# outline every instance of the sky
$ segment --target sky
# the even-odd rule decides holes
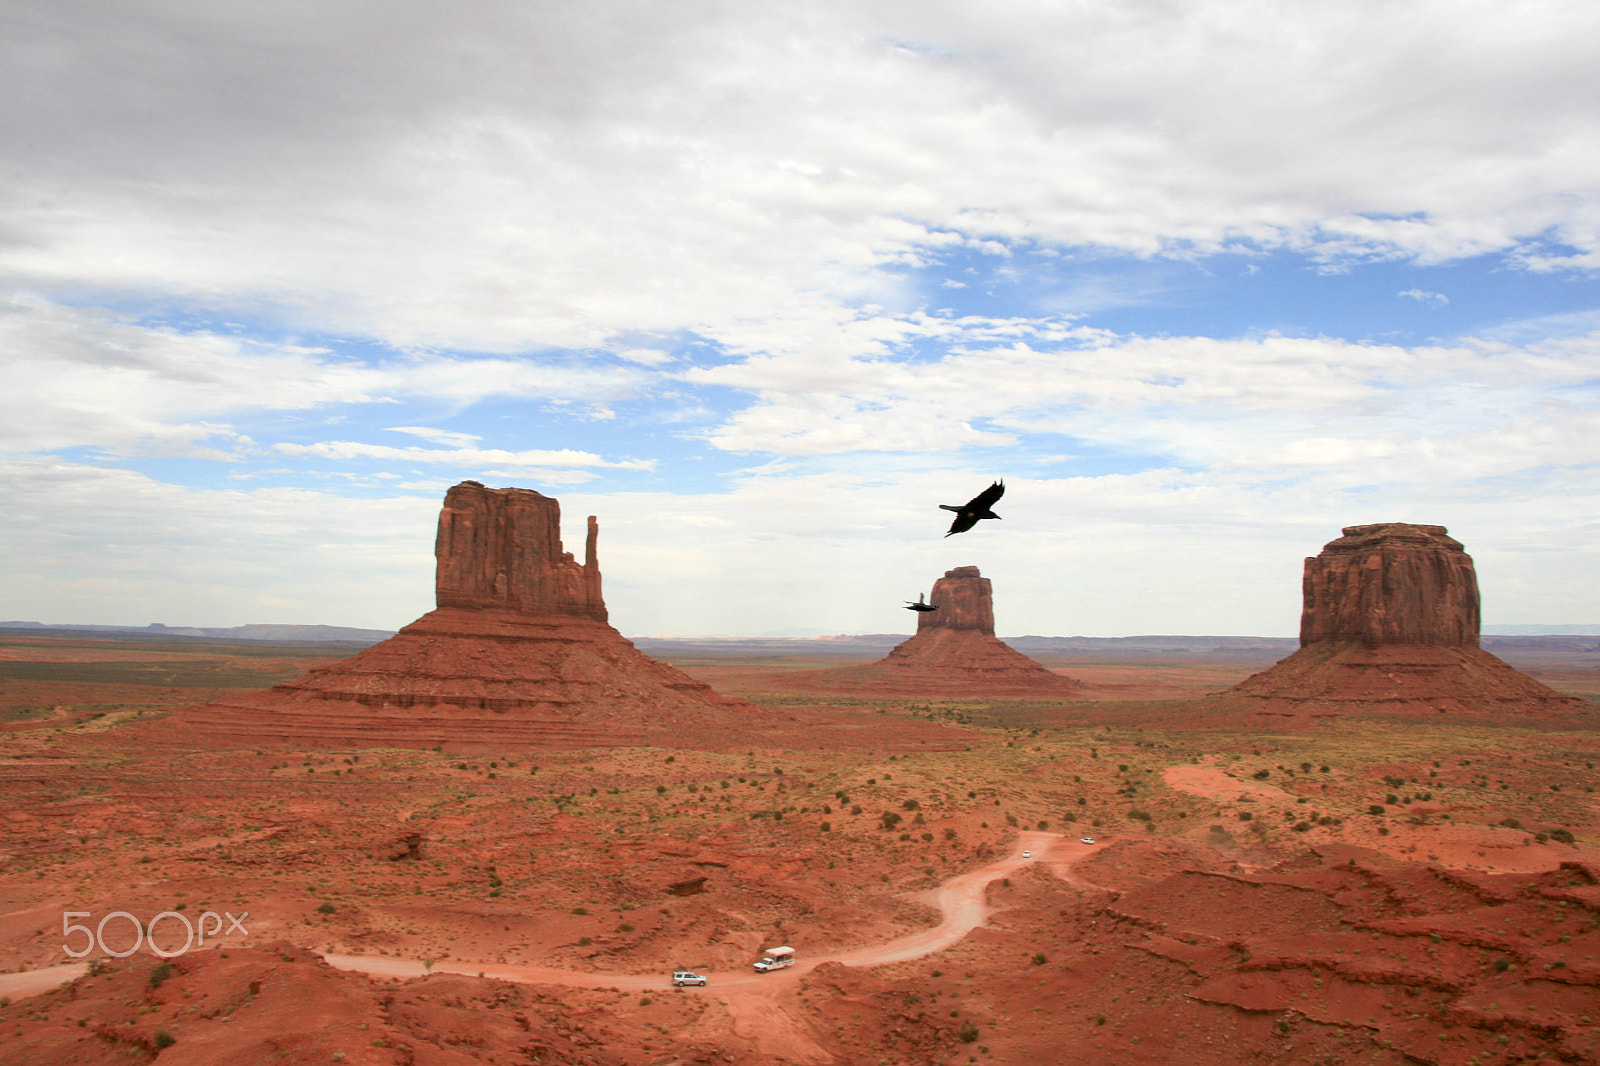
[[[917,0],[809,0],[805,4],[358,0],[12,0],[0,16],[0,620],[214,626],[275,622],[398,628],[432,607],[434,525],[444,490],[465,478],[557,496],[570,550],[597,514],[607,605],[625,635],[797,635],[910,631],[903,607],[949,568],[974,564],[993,580],[1001,635],[1296,634],[1302,563],[1347,526],[1395,520],[1446,525],[1476,559],[1487,624],[1600,623],[1600,63],[1600,6],[1585,0]],[[948,511],[1002,477],[1001,519],[947,540]]]

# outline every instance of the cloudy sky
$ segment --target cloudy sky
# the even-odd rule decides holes
[[[1586,0],[959,0],[808,0],[807,4],[356,0],[15,0],[0,7],[0,266],[0,620],[211,625],[277,621],[396,628],[431,607],[433,526],[444,489],[466,477],[560,497],[570,547],[598,514],[608,605],[627,635],[909,632],[901,606],[949,567],[978,564],[995,582],[1001,634],[1293,633],[1298,629],[1300,563],[1347,525],[1399,520],[1447,525],[1477,559],[1488,623],[1600,622],[1600,122],[1600,6]],[[998,521],[946,541],[947,512],[999,476],[1009,486]]]

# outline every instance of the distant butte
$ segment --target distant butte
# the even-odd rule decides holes
[[[1305,560],[1300,649],[1268,670],[1201,702],[1203,706],[1249,709],[1256,715],[1325,718],[1354,714],[1407,715],[1460,714],[1509,720],[1584,712],[1586,702],[1561,695],[1479,647],[1480,601],[1473,560],[1443,526],[1384,523],[1347,527],[1315,557]]]
[[[523,488],[490,489],[468,480],[449,489],[440,515],[436,545],[436,608],[385,641],[291,683],[191,709],[180,717],[191,730],[248,744],[284,741],[301,744],[424,747],[442,745],[451,750],[503,750],[524,747],[578,747],[692,741],[697,745],[790,721],[788,716],[720,695],[703,683],[642,653],[608,624],[597,556],[598,524],[591,515],[583,564],[561,549],[559,501]]]
[[[1069,698],[1083,687],[1075,680],[1053,672],[995,637],[992,584],[974,565],[952,569],[935,582],[928,599],[938,610],[917,614],[917,634],[893,648],[883,660],[862,666],[781,674],[768,679],[784,688],[880,695]]]

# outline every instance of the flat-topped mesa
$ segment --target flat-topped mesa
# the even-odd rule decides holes
[[[1480,601],[1473,560],[1443,526],[1399,523],[1344,527],[1342,537],[1327,544],[1318,556],[1305,560],[1301,633],[1302,647],[1322,641],[1358,641],[1372,646],[1390,644],[1473,646],[1479,645]]]
[[[585,559],[581,567],[570,553],[562,551],[559,502],[536,491],[517,488],[490,489],[475,481],[465,481],[449,489],[440,515],[436,540],[436,603],[439,608],[497,609],[532,615],[572,615],[604,622],[609,618],[601,595],[601,578],[597,557],[598,523],[589,515]]]
[[[993,637],[994,628],[992,585],[989,579],[982,577],[977,566],[963,566],[946,571],[945,575],[934,582],[928,602],[936,605],[937,610],[918,613],[918,634],[930,629],[972,630]]]

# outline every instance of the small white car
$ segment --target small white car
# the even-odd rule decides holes
[[[1031,851],[1026,850],[1022,852],[1022,858],[1031,858]]]
[[[707,984],[707,977],[689,971],[679,971],[673,973],[671,981],[673,986],[678,987],[689,985],[696,985],[704,988]]]
[[[1085,837],[1080,839],[1082,844],[1091,845],[1095,844],[1095,839],[1092,837]]]

